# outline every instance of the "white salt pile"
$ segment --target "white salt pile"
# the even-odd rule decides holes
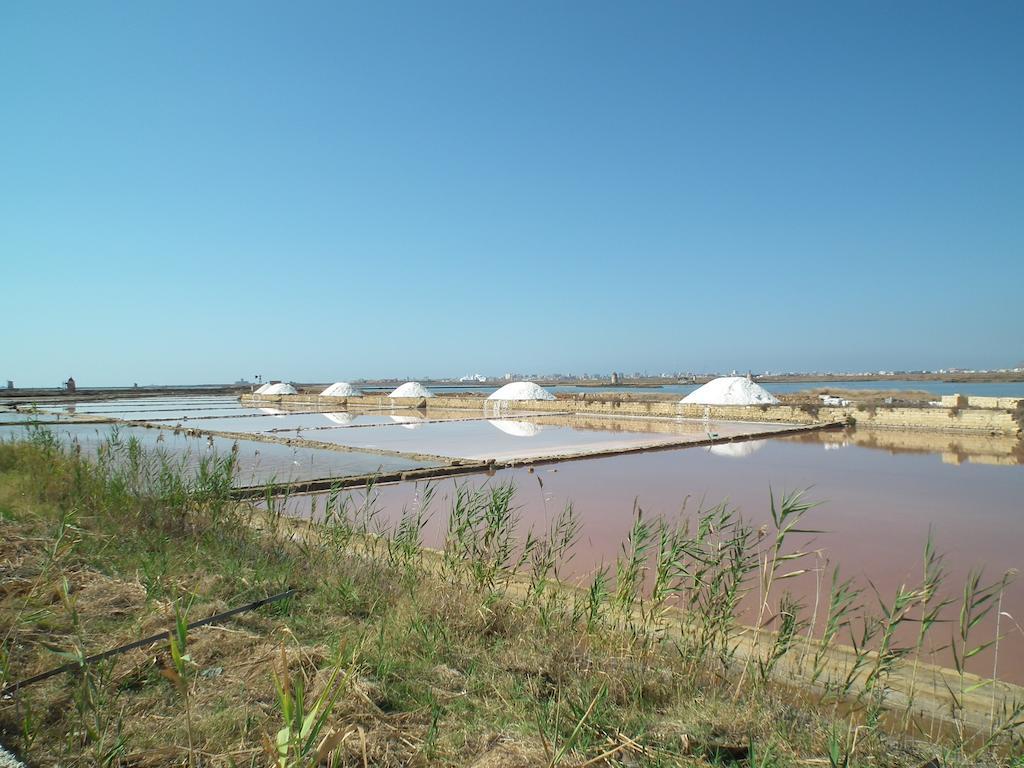
[[[350,397],[359,396],[361,393],[350,384],[346,382],[335,382],[320,393],[321,396],[342,397]]]
[[[489,423],[506,434],[517,437],[533,437],[542,431],[542,427],[536,424],[524,421],[502,420],[489,420]]]
[[[516,381],[503,386],[489,396],[487,400],[519,401],[556,400],[555,396],[535,383],[527,381]]]
[[[257,390],[257,394],[270,395],[288,395],[297,394],[297,390],[291,385],[287,383],[281,382],[279,383],[266,385]]]
[[[435,396],[419,382],[407,382],[394,390],[388,396],[392,398],[427,398]]]
[[[684,404],[725,405],[756,405],[779,404],[779,400],[761,386],[743,377],[719,377],[707,383],[685,397],[680,402]]]

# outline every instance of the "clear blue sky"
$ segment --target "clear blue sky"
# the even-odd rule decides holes
[[[0,377],[24,385],[51,385],[72,374],[84,385],[226,381],[253,374],[297,380],[524,371],[862,369],[1013,365],[1024,357],[1024,2],[900,3],[236,2],[55,3],[10,1],[0,5]]]

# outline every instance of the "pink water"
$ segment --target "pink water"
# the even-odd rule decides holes
[[[570,501],[583,521],[583,535],[565,575],[584,579],[602,564],[613,565],[630,527],[635,499],[649,516],[675,517],[685,504],[692,513],[703,499],[707,506],[726,500],[757,525],[768,520],[769,493],[808,488],[808,497],[823,503],[808,514],[807,527],[826,530],[811,543],[847,576],[855,576],[865,585],[868,577],[888,600],[902,582],[912,587],[920,580],[922,548],[931,526],[938,551],[946,553],[948,596],[958,597],[969,568],[984,566],[986,580],[996,580],[1004,571],[1024,568],[1024,465],[945,464],[941,453],[898,453],[836,442],[835,436],[822,436],[819,442],[806,436],[798,439],[781,438],[734,446],[732,453],[692,448],[559,463],[528,469],[503,470],[492,476],[473,476],[437,482],[433,517],[425,532],[428,545],[441,545],[454,484],[515,481],[523,528],[546,529],[549,520]],[[1017,580],[1004,593],[998,678],[1024,684],[1024,632],[1015,622],[1024,623],[1024,580]],[[419,486],[406,482],[378,489],[387,518],[396,519],[403,506],[412,503]],[[983,675],[993,674],[992,652],[972,658],[968,669]],[[990,640],[995,632],[993,620],[978,626],[976,640]],[[790,583],[813,603],[813,580]],[[948,641],[952,626],[945,626],[933,637],[937,646]],[[948,655],[935,660],[949,664]]]

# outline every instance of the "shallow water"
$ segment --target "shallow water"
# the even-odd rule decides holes
[[[211,418],[189,425],[194,428],[205,430],[247,433],[256,433],[283,430],[316,430],[342,426],[351,423],[356,419],[361,423],[384,423],[385,419],[379,417],[354,417],[350,423],[348,415],[317,413],[297,414],[281,412],[277,414],[267,414],[261,413],[243,418]]]
[[[239,406],[239,398],[229,396],[182,397],[159,397],[94,399],[54,403],[41,403],[37,406],[40,410],[61,411],[67,410],[89,412],[100,410],[145,410],[171,407],[180,408],[205,408]]]
[[[30,423],[34,422],[39,423],[66,423],[70,421],[66,414],[39,412],[34,413],[28,412],[0,409],[0,423]]]
[[[954,598],[969,566],[985,565],[988,580],[1011,568],[1024,569],[1024,444],[1005,437],[918,432],[861,431],[817,432],[701,448],[675,449],[555,464],[438,481],[437,515],[425,530],[429,544],[442,542],[447,501],[457,483],[516,482],[524,525],[541,529],[570,500],[583,521],[583,537],[565,575],[584,578],[602,564],[613,564],[631,523],[634,499],[650,515],[677,515],[687,497],[691,513],[702,497],[710,504],[728,499],[758,525],[767,519],[769,487],[779,491],[810,487],[809,496],[824,503],[809,515],[809,527],[827,530],[811,545],[848,575],[871,581],[888,597],[902,583],[917,583],[921,548],[931,525],[938,548],[946,553]],[[285,429],[277,435],[332,442],[358,449],[351,452],[238,440],[239,485],[413,469],[429,463],[360,452],[358,448],[378,448],[464,458],[509,458],[661,443],[689,436],[702,440],[708,428],[723,436],[761,426],[718,422],[543,416],[426,423],[424,414],[412,410],[377,413],[266,413],[223,397],[162,398],[82,402],[97,415],[151,418],[190,416],[188,427],[237,432]],[[1024,583],[1011,585],[1004,598],[1006,638],[1001,643],[999,676],[1024,684],[1024,634],[1014,622],[1024,623]],[[164,430],[122,425],[120,434],[183,456],[194,466],[204,454],[231,450],[234,441],[223,438],[192,438]],[[381,501],[394,518],[423,485],[403,483],[381,488]],[[89,451],[111,428],[65,423],[53,430],[78,440]],[[971,659],[972,671],[991,674],[992,653]],[[793,580],[810,604],[814,595],[813,580]],[[22,427],[0,427],[0,439],[25,433]],[[994,627],[983,624],[979,632],[990,640]],[[292,500],[299,515],[308,497]],[[452,418],[470,418],[469,412],[451,412]],[[872,389],[877,382],[851,382]]]
[[[623,428],[621,420],[609,421],[609,429],[593,428],[599,419],[588,420],[586,427],[550,424],[551,419],[516,418],[430,423],[409,416],[397,425],[369,427],[362,429],[336,429],[305,433],[306,438],[357,448],[370,448],[475,460],[495,459],[500,460],[523,459],[549,455],[567,455],[587,451],[623,449],[643,445],[661,445],[687,439],[706,440],[708,427],[700,420],[658,421],[666,430],[657,432],[645,430],[646,422],[639,420],[632,422],[633,429]],[[792,425],[768,425],[732,422],[712,422],[710,428],[720,436],[740,435],[758,431],[787,429]]]
[[[189,428],[216,431],[253,433],[272,432],[284,437],[302,437],[314,440],[332,441],[324,436],[324,430],[355,427],[407,425],[414,424],[418,425],[447,420],[464,420],[483,417],[476,414],[462,411],[451,412],[433,411],[428,413],[412,410],[396,410],[385,412],[373,412],[355,411],[351,412],[329,411],[299,414],[282,411],[275,414],[260,413],[248,418],[211,418],[189,424]]]
[[[269,482],[293,482],[305,480],[408,470],[433,465],[420,461],[365,453],[292,446],[274,443],[230,439],[215,437],[192,437],[164,429],[150,429],[143,427],[120,426],[117,431],[123,441],[135,436],[145,448],[160,448],[184,460],[187,466],[196,467],[202,458],[215,454],[223,456],[230,452],[234,445],[238,445],[236,486],[260,485]],[[51,429],[62,441],[69,444],[76,440],[85,451],[92,451],[112,434],[112,428],[104,425],[78,425],[64,424]],[[18,427],[0,427],[0,439],[11,439],[25,436],[25,429]]]
[[[435,514],[425,532],[429,545],[442,543],[447,510],[456,483],[482,484],[515,481],[523,526],[543,530],[553,516],[571,501],[583,523],[582,538],[563,575],[586,578],[602,564],[613,564],[630,527],[635,500],[649,517],[670,516],[726,500],[758,525],[768,520],[769,492],[802,489],[822,504],[807,515],[807,527],[826,530],[806,544],[866,587],[869,578],[889,600],[900,583],[913,585],[919,580],[921,553],[930,526],[950,572],[947,593],[956,599],[969,567],[984,566],[988,581],[1009,569],[1024,569],[1024,467],[947,462],[939,451],[895,452],[842,441],[842,433],[812,433],[796,438],[777,438],[748,443],[635,454],[546,465],[531,472],[524,468],[436,481]],[[1024,633],[1011,622],[1024,623],[1024,581],[1017,581],[1005,593],[1003,627],[1008,634],[1001,642],[999,677],[1024,684]],[[413,500],[423,484],[407,482],[379,488],[380,502],[392,519]],[[992,653],[983,653],[971,660],[970,670],[991,675]],[[809,577],[789,583],[812,605],[814,598],[814,583]],[[991,639],[995,629],[990,621],[978,628],[978,638]],[[308,511],[308,498],[293,499],[293,512]],[[948,628],[934,637],[939,646],[948,640]]]
[[[265,414],[269,411],[284,412],[279,409],[243,406],[237,398],[221,396],[208,397],[123,398],[119,399],[82,401],[39,405],[39,412],[136,421],[187,421],[223,417],[256,416]]]
[[[101,402],[96,403],[48,405],[40,406],[40,410],[56,412],[86,413],[121,412],[160,412],[168,410],[203,411],[203,410],[240,408],[244,407],[237,401],[210,403],[171,402],[151,403],[123,403]]]

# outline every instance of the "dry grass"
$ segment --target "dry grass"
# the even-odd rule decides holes
[[[462,521],[459,536],[482,524],[482,539],[463,538],[447,558],[423,553],[414,522],[379,539],[352,525],[361,512],[350,507],[331,524],[300,528],[281,518],[230,502],[223,483],[212,475],[196,486],[183,479],[139,482],[139,471],[120,476],[114,466],[96,468],[43,443],[0,446],[0,622],[5,683],[174,625],[176,609],[194,620],[295,585],[300,596],[188,633],[182,685],[172,683],[175,660],[166,642],[127,653],[77,673],[56,676],[0,703],[0,739],[37,765],[313,765],[319,761],[340,766],[461,765],[494,768],[542,765],[713,765],[739,760],[762,766],[848,764],[918,766],[935,756],[954,763],[1011,764],[999,751],[976,754],[952,743],[924,741],[862,725],[833,705],[802,699],[782,685],[753,679],[737,688],[738,674],[712,660],[698,666],[681,654],[678,634],[643,632],[600,615],[592,623],[579,600],[538,583],[513,591],[501,568],[480,565],[518,557],[515,531],[503,539],[498,498],[476,509],[472,500],[452,519]],[[311,753],[279,755],[268,745],[284,725],[280,682],[306,691],[306,708],[335,681],[337,695]],[[158,475],[166,467],[137,456],[133,461]],[[537,574],[553,549],[537,545]]]

